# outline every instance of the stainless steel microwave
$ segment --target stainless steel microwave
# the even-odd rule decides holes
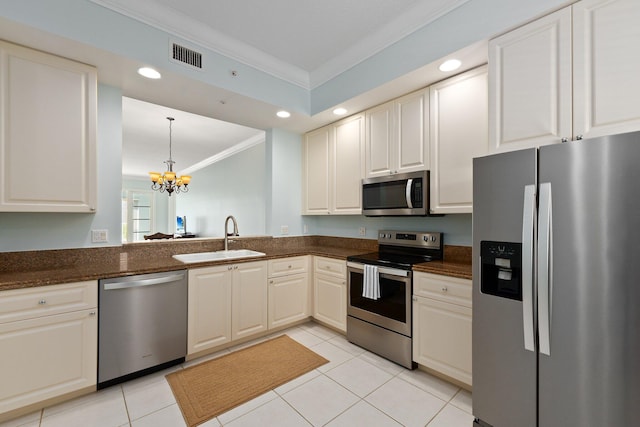
[[[363,179],[362,186],[363,215],[368,216],[429,216],[429,170],[409,173]]]

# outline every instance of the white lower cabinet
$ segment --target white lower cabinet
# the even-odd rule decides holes
[[[189,270],[188,287],[188,354],[193,354],[229,342],[231,338],[231,296],[232,270],[225,266],[191,269]]]
[[[193,269],[189,269],[188,338],[187,354],[191,355],[259,332],[267,330],[267,267],[264,261]]]
[[[300,256],[269,261],[268,267],[269,273],[268,296],[268,328],[271,329],[287,325],[309,317],[309,289],[308,256]]]
[[[232,340],[243,338],[267,330],[268,326],[267,291],[267,266],[265,261],[234,265],[232,289]]]
[[[414,276],[413,317],[413,360],[419,364],[459,381],[469,386],[472,386],[472,334],[471,281],[463,279],[417,272]]]
[[[341,331],[346,332],[346,325],[347,289],[346,262],[336,259],[321,257],[314,257],[314,312],[313,317]]]
[[[97,377],[97,281],[83,282],[16,290],[4,291],[0,294],[0,380],[0,414],[76,391],[95,386]]]

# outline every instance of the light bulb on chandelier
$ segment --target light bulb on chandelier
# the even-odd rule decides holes
[[[172,159],[172,143],[171,136],[173,117],[166,117],[169,122],[169,159],[164,162],[167,166],[167,171],[163,173],[155,172],[149,172],[152,183],[151,189],[162,192],[167,192],[170,197],[174,191],[177,193],[184,192],[188,192],[188,186],[191,180],[191,176],[187,175],[177,176],[173,170],[173,166],[175,163]]]

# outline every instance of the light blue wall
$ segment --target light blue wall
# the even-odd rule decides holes
[[[451,245],[472,246],[471,230],[472,226],[471,214],[452,214],[441,217],[367,217],[359,215],[353,216],[303,216],[303,222],[308,228],[308,234],[334,236],[377,239],[377,231],[384,229],[407,231],[420,231],[443,232],[444,245]],[[359,236],[359,227],[366,227],[366,236]]]
[[[310,91],[200,46],[196,47],[203,51],[203,72],[194,71],[168,60],[167,49],[169,39],[184,42],[164,32],[119,14],[86,0],[1,0],[0,5],[0,16],[75,40],[179,74],[293,111],[315,114],[432,62],[452,52],[518,25],[534,17],[572,2],[565,0],[470,0],[457,9],[401,40],[383,49],[378,53]],[[228,70],[237,70],[240,78],[233,78]]]
[[[0,16],[19,22],[129,58],[134,58],[142,63],[181,75],[290,110],[307,113],[309,109],[309,94],[308,90],[201,46],[198,46],[86,0],[0,0]],[[169,43],[170,39],[203,52],[203,70],[194,70],[169,60]],[[239,77],[233,77],[229,71],[236,70]]]
[[[98,195],[96,214],[64,213],[0,213],[0,252],[20,251],[46,249],[62,249],[83,247],[116,246],[121,244],[120,226],[121,208],[119,203],[121,190],[122,116],[121,90],[105,85],[98,85],[97,153]],[[108,229],[108,243],[92,244],[90,233],[92,229]]]
[[[302,172],[301,168],[302,156],[301,145],[302,135],[278,129],[272,129],[267,132],[266,138],[267,150],[267,174],[266,178],[269,186],[266,192],[270,195],[267,202],[267,234],[275,236],[283,235],[281,231],[283,225],[288,227],[288,235],[303,235],[303,221],[300,215],[301,209],[301,180]]]
[[[266,235],[265,214],[267,196],[266,191],[265,144],[261,143],[193,173],[189,192],[178,194],[176,201],[176,216],[187,216],[188,231],[200,237],[220,237],[224,235],[224,223],[227,216],[232,215],[236,218],[241,236]]]

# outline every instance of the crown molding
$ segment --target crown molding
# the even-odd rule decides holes
[[[265,135],[263,133],[247,139],[215,155],[201,161],[182,170],[181,175],[187,175],[227,158],[261,143],[265,142]]]

